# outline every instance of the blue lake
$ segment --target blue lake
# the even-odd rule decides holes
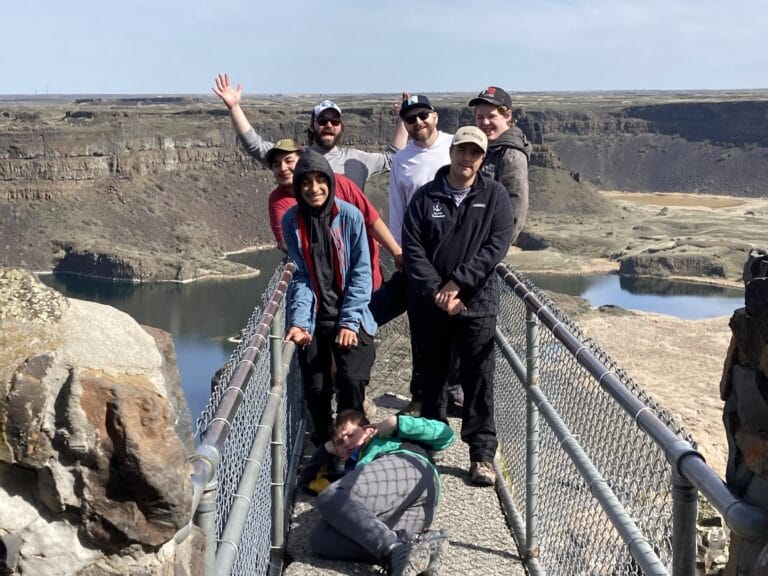
[[[559,275],[529,274],[528,276],[539,288],[585,298],[594,307],[613,305],[627,309],[664,314],[685,319],[700,319],[730,314],[736,309],[744,306],[744,290],[705,284],[664,280],[653,278],[642,278],[609,274],[576,276],[572,275]]]
[[[211,376],[228,360],[234,346],[227,338],[237,335],[261,300],[273,271],[283,257],[277,250],[260,251],[231,257],[264,271],[259,277],[239,280],[207,280],[184,284],[130,284],[65,275],[40,277],[42,281],[70,297],[108,304],[129,314],[140,323],[157,327],[173,334],[182,385],[193,417],[200,415],[209,397]],[[531,279],[542,289],[583,296],[594,306],[613,304],[624,308],[655,312],[687,318],[702,318],[726,314],[743,305],[743,291],[688,283],[677,283],[606,275],[592,276],[530,275]]]
[[[193,419],[201,413],[209,397],[211,379],[216,370],[226,363],[236,345],[227,340],[239,334],[256,306],[262,303],[261,296],[267,287],[273,271],[282,259],[282,254],[273,249],[253,254],[232,255],[232,260],[245,261],[263,271],[258,277],[236,280],[204,280],[185,284],[165,283],[137,284],[87,278],[69,275],[43,275],[40,280],[69,297],[107,304],[127,313],[141,324],[150,325],[170,332],[173,337],[182,384]]]

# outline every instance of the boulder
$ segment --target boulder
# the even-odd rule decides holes
[[[130,316],[104,305],[65,298],[22,271],[0,270],[0,573],[37,575],[104,574],[192,573],[200,538],[197,532],[181,544],[174,543],[175,533],[190,522],[192,493],[191,470],[188,459],[193,447],[191,419],[181,390],[170,337],[158,330],[141,328]]]
[[[731,490],[754,506],[768,510],[768,299],[766,295],[768,276],[768,257],[767,252],[752,250],[744,268],[745,292],[745,307],[736,311],[730,321],[732,337],[721,381],[721,395],[724,402],[723,419],[730,449],[726,474],[726,482]],[[749,540],[732,533],[729,559],[725,571],[725,575],[754,576],[768,574],[768,538]]]

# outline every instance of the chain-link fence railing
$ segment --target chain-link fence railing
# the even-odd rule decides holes
[[[198,448],[194,463],[196,522],[207,537],[205,574],[224,574],[243,575],[280,573],[284,531],[293,493],[283,488],[292,486],[303,440],[303,407],[299,371],[292,346],[283,347],[285,294],[294,268],[292,264],[283,264],[275,271],[263,296],[263,305],[255,309],[241,334],[242,338],[226,365],[217,372],[212,382],[211,396],[197,423]]]
[[[533,572],[554,575],[601,574],[610,575],[694,575],[696,568],[696,535],[697,489],[724,517],[729,527],[737,533],[753,536],[768,533],[768,516],[734,496],[696,450],[693,439],[623,371],[599,345],[589,338],[521,273],[497,266],[502,301],[497,330],[497,351],[501,358],[495,375],[496,419],[499,441],[496,466],[503,472],[502,502],[509,502],[518,543]]]
[[[496,419],[500,448],[497,457],[515,505],[520,510],[526,510],[526,498],[535,497],[536,523],[534,527],[536,540],[528,554],[538,556],[539,563],[548,575],[603,574],[644,574],[611,519],[563,447],[560,439],[549,426],[539,426],[535,496],[526,489],[530,479],[526,461],[527,443],[530,438],[526,382],[521,382],[510,364],[500,356],[495,379]],[[656,552],[664,566],[672,566],[672,523],[671,470],[663,451],[601,386],[552,332],[542,328],[538,333],[538,387],[549,404],[618,499],[624,509]],[[610,356],[593,341],[584,337],[580,329],[528,280],[515,271],[531,294],[553,313],[559,322],[619,378],[624,386],[639,398],[683,440],[693,444],[693,439],[675,424],[667,412],[648,398],[631,377],[618,368]],[[530,359],[527,315],[529,307],[501,281],[501,304],[497,327],[520,358]],[[530,518],[525,518],[527,527],[531,526]]]

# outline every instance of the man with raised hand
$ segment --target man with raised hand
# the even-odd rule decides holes
[[[334,172],[343,174],[355,182],[360,189],[364,190],[366,181],[375,174],[389,170],[394,153],[406,144],[407,134],[401,121],[398,122],[388,150],[381,152],[368,152],[358,149],[338,146],[344,129],[341,111],[338,105],[329,100],[324,100],[313,108],[308,131],[309,147],[326,157]],[[242,86],[233,87],[227,74],[218,74],[215,79],[213,90],[222,100],[228,108],[233,126],[245,149],[255,158],[264,163],[268,151],[273,148],[273,143],[265,140],[252,127],[240,105],[242,97]]]
[[[495,267],[507,253],[513,231],[514,217],[509,195],[502,185],[479,173],[488,144],[486,135],[478,127],[467,126],[457,129],[450,150],[450,164],[438,170],[435,178],[416,193],[407,207],[403,228],[404,266],[409,286],[408,303],[412,337],[421,355],[423,397],[421,411],[422,417],[446,421],[446,409],[441,397],[450,364],[451,351],[456,345],[460,360],[459,379],[465,398],[462,414],[461,438],[469,445],[471,482],[480,485],[493,485],[495,481],[493,462],[497,446],[494,412],[493,386],[495,363],[493,340],[499,308],[498,288],[493,276]]]

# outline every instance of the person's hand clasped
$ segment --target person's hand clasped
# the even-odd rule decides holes
[[[395,266],[398,271],[402,272],[404,267],[403,260],[403,256],[402,252],[393,257]]]
[[[308,331],[302,328],[296,326],[292,326],[286,335],[285,340],[287,342],[293,342],[297,346],[301,348],[306,348],[311,343],[312,337]]]
[[[358,339],[357,334],[353,331],[347,328],[341,327],[338,332],[335,341],[336,345],[343,349],[348,349],[358,344]]]
[[[442,310],[452,316],[467,310],[464,304],[458,297],[460,289],[458,285],[451,280],[434,296],[435,304]]]

